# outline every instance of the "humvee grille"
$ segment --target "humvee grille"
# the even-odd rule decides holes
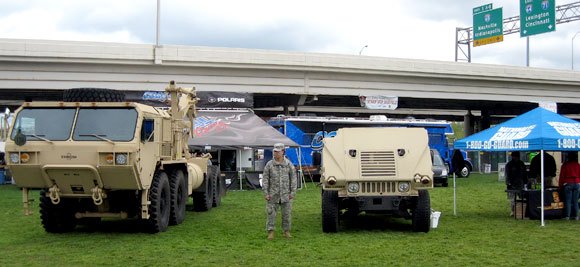
[[[396,192],[396,182],[362,182],[361,185],[361,192],[364,193],[392,193]]]
[[[395,153],[392,151],[375,151],[373,152],[361,152],[360,158],[361,162],[361,177],[384,177],[386,176],[395,177],[396,175]]]

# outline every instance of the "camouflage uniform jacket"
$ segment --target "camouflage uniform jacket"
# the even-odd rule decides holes
[[[264,196],[271,195],[270,203],[290,202],[289,196],[294,197],[297,189],[297,179],[295,169],[291,162],[287,159],[285,157],[283,163],[277,163],[274,159],[269,161],[266,165],[263,172],[262,187]]]

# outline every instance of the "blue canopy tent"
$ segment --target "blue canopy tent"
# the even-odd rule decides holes
[[[580,124],[576,121],[547,110],[543,108],[539,107],[528,112],[488,129],[459,140],[454,143],[454,149],[485,151],[535,151],[540,150],[541,160],[541,225],[544,226],[544,163],[544,150],[549,151],[576,151],[580,150]]]

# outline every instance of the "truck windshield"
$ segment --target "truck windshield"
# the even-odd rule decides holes
[[[46,140],[59,141],[67,140],[69,138],[73,123],[76,108],[25,108],[19,112],[16,118],[11,137],[13,141],[17,133],[25,134],[27,140],[32,141]]]
[[[130,141],[134,138],[137,120],[137,111],[133,108],[101,108],[97,109],[91,108],[80,108],[79,111],[76,124],[73,135],[73,140],[80,141]]]

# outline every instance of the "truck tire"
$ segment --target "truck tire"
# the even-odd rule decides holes
[[[339,228],[339,204],[338,191],[327,191],[323,190],[322,195],[322,228],[323,232],[328,233],[333,233],[338,232]]]
[[[182,170],[176,169],[171,173],[170,184],[171,207],[169,225],[176,225],[182,223],[185,217],[186,206],[188,194],[187,189],[187,182],[185,178]]]
[[[413,231],[418,232],[423,232],[427,233],[430,229],[430,219],[431,215],[430,198],[428,190],[419,190],[419,195],[417,199],[417,204],[412,214],[412,227]]]
[[[167,230],[169,223],[171,205],[170,200],[170,184],[166,173],[162,171],[156,172],[150,189],[149,196],[150,203],[149,208],[149,219],[147,219],[147,229],[152,233],[163,232]]]
[[[205,180],[203,184],[204,190],[200,192],[194,192],[193,195],[193,200],[194,210],[197,211],[207,211],[211,209],[212,208],[213,198],[213,185],[211,177],[211,173],[207,173],[209,174],[206,174]]]
[[[75,213],[74,209],[68,205],[66,199],[61,199],[59,204],[55,205],[52,203],[50,198],[46,190],[42,190],[40,193],[40,201],[39,205],[40,209],[40,216],[42,224],[46,232],[53,233],[62,233],[69,232],[74,230],[76,226],[76,222]]]
[[[121,102],[125,101],[125,94],[121,91],[111,89],[95,88],[74,88],[63,91],[63,101],[66,102]]]
[[[468,178],[470,174],[471,170],[469,167],[470,166],[465,165],[460,171],[460,177],[464,178]]]
[[[211,166],[212,173],[213,179],[213,194],[212,205],[213,207],[217,207],[221,205],[221,198],[223,193],[222,189],[223,185],[221,181],[219,166]]]

